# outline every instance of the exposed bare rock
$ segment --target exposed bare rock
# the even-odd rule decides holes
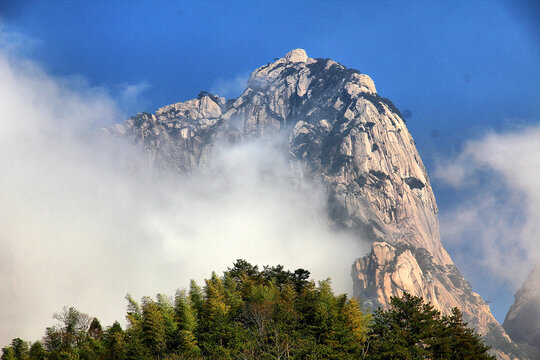
[[[148,152],[150,158],[158,168],[168,168],[173,167],[183,172],[188,172],[195,166],[207,164],[211,161],[212,146],[210,139],[217,125],[221,121],[222,111],[225,107],[225,99],[217,96],[200,94],[199,98],[159,108],[155,114],[141,113],[131,118],[121,125],[116,125],[108,130],[115,135],[125,137],[133,142],[141,144]]]
[[[404,292],[419,296],[430,302],[444,314],[450,315],[452,307],[458,307],[464,314],[464,318],[484,336],[486,341],[496,345],[494,353],[501,359],[523,358],[519,351],[500,327],[492,315],[488,305],[471,288],[453,264],[443,266],[436,263],[428,252],[424,249],[401,244],[393,246],[385,242],[373,242],[370,254],[356,261],[353,266],[352,274],[355,279],[355,292],[363,295],[366,306],[388,305],[392,296],[402,296]]]
[[[286,54],[285,58],[287,62],[295,63],[299,62],[303,62],[305,63],[308,59],[308,57],[304,49],[295,49]]]
[[[389,100],[379,96],[371,77],[328,59],[311,59],[302,49],[295,49],[285,56],[254,71],[251,75],[246,88],[239,98],[226,101],[212,94],[203,94],[197,99],[164,107],[154,114],[138,114],[123,124],[108,130],[115,135],[125,137],[144,146],[157,167],[174,168],[185,173],[210,162],[219,142],[235,142],[278,132],[289,139],[288,150],[294,160],[303,163],[308,176],[326,187],[328,194],[328,211],[336,225],[357,235],[359,240],[373,242],[372,251],[355,262],[352,268],[354,295],[376,306],[387,306],[391,296],[400,295],[405,291],[424,297],[446,314],[455,306],[460,307],[468,321],[480,331],[502,359],[518,358],[520,353],[491,314],[489,308],[464,279],[441,244],[436,203],[429,179],[414,142],[398,109]]]
[[[528,276],[521,288],[515,293],[515,299],[506,316],[503,326],[513,340],[521,344],[524,349],[529,353],[532,359],[540,359],[540,264],[537,264]]]

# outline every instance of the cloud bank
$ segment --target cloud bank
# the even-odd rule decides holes
[[[351,291],[350,266],[355,258],[365,252],[360,241],[333,229],[326,214],[324,190],[293,174],[302,174],[288,159],[287,154],[276,150],[275,142],[263,140],[222,149],[212,166],[186,178],[172,173],[154,177],[150,169],[133,170],[128,164],[139,159],[139,150],[121,142],[109,144],[96,143],[88,134],[127,118],[117,100],[102,88],[93,88],[76,78],[56,78],[47,74],[34,64],[10,52],[7,46],[0,50],[0,226],[0,343],[8,344],[14,336],[32,340],[41,338],[45,328],[53,323],[51,316],[66,304],[97,317],[105,324],[122,319],[126,305],[123,297],[128,291],[136,297],[161,293],[171,293],[177,288],[186,286],[192,277],[200,281],[213,270],[223,271],[237,258],[244,258],[255,264],[282,264],[291,269],[301,267],[310,270],[316,280],[332,276],[337,292]],[[145,86],[126,90],[130,99],[137,98]]]
[[[518,129],[512,132],[488,134],[481,139],[467,144],[461,154],[453,159],[440,163],[435,172],[435,176],[459,192],[463,200],[451,210],[441,213],[442,238],[446,243],[451,242],[454,247],[463,249],[456,255],[467,268],[465,272],[474,273],[482,269],[490,275],[515,289],[521,285],[526,276],[540,256],[540,185],[540,125]]]

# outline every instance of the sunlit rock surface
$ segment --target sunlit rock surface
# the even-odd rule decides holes
[[[138,114],[122,124],[104,131],[115,135],[128,138],[144,147],[157,168],[172,168],[188,173],[198,166],[203,166],[211,161],[219,144],[223,142],[233,143],[278,132],[288,139],[285,145],[293,161],[298,161],[304,165],[306,175],[325,186],[328,193],[328,212],[337,226],[355,233],[359,240],[373,243],[371,253],[358,254],[359,258],[352,266],[354,294],[371,307],[386,307],[391,296],[400,295],[405,291],[424,297],[447,315],[456,305],[463,311],[465,319],[478,329],[501,359],[524,358],[492,315],[488,306],[462,276],[441,244],[436,203],[426,170],[399,110],[387,99],[380,97],[371,78],[355,69],[349,69],[331,59],[310,59],[304,50],[296,49],[285,56],[254,71],[244,92],[236,99],[227,100],[215,95],[203,93],[196,99],[163,107],[154,114]]]

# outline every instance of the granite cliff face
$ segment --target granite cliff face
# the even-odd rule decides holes
[[[512,338],[515,341],[521,345],[523,349],[527,351],[532,359],[540,359],[540,263],[538,263],[528,276],[521,288],[515,293],[515,299],[506,316],[503,326],[506,331]]]
[[[337,225],[358,235],[359,241],[369,240],[372,244],[371,252],[355,261],[352,267],[354,294],[373,307],[386,306],[391,296],[400,295],[405,291],[424,297],[446,314],[455,306],[461,308],[466,319],[481,332],[501,359],[520,358],[520,353],[491,314],[488,306],[472,289],[456,268],[440,241],[437,207],[428,177],[412,138],[398,109],[388,100],[379,96],[370,77],[356,70],[347,68],[329,59],[311,59],[301,49],[290,51],[285,57],[261,67],[253,72],[242,95],[236,99],[229,100],[204,92],[196,99],[163,107],[154,114],[141,113],[105,132],[127,138],[145,147],[156,167],[171,168],[188,173],[198,166],[204,166],[212,160],[219,143],[242,141],[278,132],[288,138],[288,150],[292,158],[304,164],[306,174],[326,187],[328,194],[328,212]]]

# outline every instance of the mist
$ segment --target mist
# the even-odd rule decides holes
[[[290,161],[288,155],[279,146],[280,139],[263,139],[238,145],[222,147],[211,165],[188,176],[164,172],[157,176],[150,166],[129,167],[145,158],[140,149],[119,140],[112,143],[95,142],[93,136],[99,129],[127,119],[121,99],[114,96],[115,91],[92,87],[78,77],[60,78],[46,73],[38,66],[5,46],[0,48],[0,205],[0,342],[7,345],[15,336],[31,341],[41,338],[46,326],[53,325],[52,315],[64,306],[73,306],[109,325],[115,320],[123,321],[126,303],[124,297],[129,291],[135,298],[160,293],[172,294],[177,288],[185,288],[192,277],[200,283],[214,270],[220,273],[240,257],[260,266],[282,264],[288,269],[304,268],[310,270],[314,279],[332,278],[335,292],[350,293],[352,289],[350,271],[353,260],[368,251],[359,239],[334,229],[326,213],[326,195],[324,189],[302,177],[302,169]],[[125,85],[130,106],[150,84],[143,84]]]
[[[228,98],[236,98],[243,92],[247,85],[250,74],[251,73],[247,72],[242,74],[239,74],[231,78],[226,78],[222,77],[215,80],[212,84],[210,88],[210,92]]]
[[[506,285],[515,291],[522,283],[540,257],[540,188],[537,183],[540,175],[540,124],[499,133],[491,132],[477,140],[469,142],[458,156],[440,162],[435,172],[436,177],[459,192],[462,200],[450,209],[441,212],[441,229],[443,241],[452,245],[457,251],[453,256],[459,259],[459,265],[465,273],[476,274],[483,272],[485,276]]]

